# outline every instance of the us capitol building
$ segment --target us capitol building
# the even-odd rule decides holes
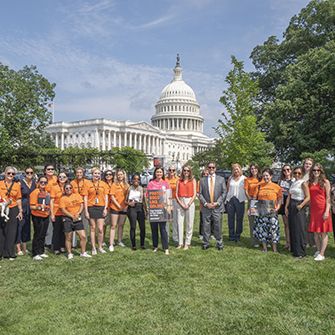
[[[47,130],[51,135],[57,147],[63,149],[68,147],[95,148],[102,150],[109,150],[115,147],[120,147],[128,146],[138,150],[142,150],[149,158],[160,157],[166,164],[173,163],[182,164],[191,159],[194,154],[206,150],[214,144],[214,140],[203,134],[203,124],[204,120],[200,113],[200,108],[193,89],[182,80],[182,70],[179,55],[177,55],[177,60],[172,81],[163,88],[160,97],[155,106],[156,111],[151,120],[151,124],[145,121],[134,122],[128,121],[115,121],[103,118],[69,122],[56,122],[48,126]]]

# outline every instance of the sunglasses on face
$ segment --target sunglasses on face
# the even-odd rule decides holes
[[[287,168],[285,169],[282,170],[284,171],[291,171],[291,169]]]
[[[112,176],[112,173],[107,173],[106,176]]]
[[[50,171],[54,171],[54,168],[48,168],[45,170]]]
[[[215,169],[215,167],[213,166],[208,166],[208,169]]]
[[[299,172],[295,172],[292,174],[297,175],[301,175],[303,173]]]
[[[320,172],[322,170],[318,169],[313,169],[313,172]]]
[[[68,177],[65,176],[58,176],[59,179],[64,179]]]
[[[183,172],[190,172],[190,170],[186,169],[184,169]]]
[[[6,173],[8,176],[12,175],[10,176],[15,176],[16,173],[14,172],[8,172]]]
[[[170,172],[175,172],[175,169],[169,169]]]
[[[39,184],[41,185],[45,185],[49,182],[45,181],[40,181]]]
[[[71,191],[72,189],[72,187],[66,187],[65,190],[67,191]]]
[[[32,175],[33,173],[33,171],[26,171],[25,174],[28,175]]]

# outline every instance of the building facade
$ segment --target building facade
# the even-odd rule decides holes
[[[51,135],[57,147],[63,149],[68,147],[91,148],[96,148],[100,150],[109,150],[115,147],[120,148],[126,146],[143,151],[149,158],[158,157],[162,158],[166,164],[173,163],[184,163],[197,153],[205,150],[214,144],[214,140],[203,134],[203,118],[200,113],[200,108],[193,89],[183,81],[179,57],[178,55],[173,79],[162,91],[160,97],[155,106],[155,113],[151,119],[151,124],[144,121],[137,122],[125,121],[114,121],[106,119],[97,119],[69,122],[56,122],[48,126],[47,130]]]

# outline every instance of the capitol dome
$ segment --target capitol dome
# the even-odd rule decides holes
[[[160,95],[160,97],[155,106],[156,112],[154,116],[150,119],[153,125],[163,130],[177,132],[186,135],[203,135],[203,118],[200,114],[200,108],[193,90],[190,86],[186,84],[182,78],[182,68],[181,68],[179,55],[177,55],[177,61],[174,70],[174,78],[169,84],[164,87]]]

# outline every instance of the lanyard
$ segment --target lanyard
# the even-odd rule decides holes
[[[99,192],[99,182],[100,182],[99,180],[96,188],[94,181],[93,184],[94,187],[96,192],[96,196],[98,196]]]
[[[5,180],[4,184],[5,182],[5,186],[7,190],[6,196],[10,196],[11,191],[14,184],[14,182],[12,182],[8,188],[7,183]]]

